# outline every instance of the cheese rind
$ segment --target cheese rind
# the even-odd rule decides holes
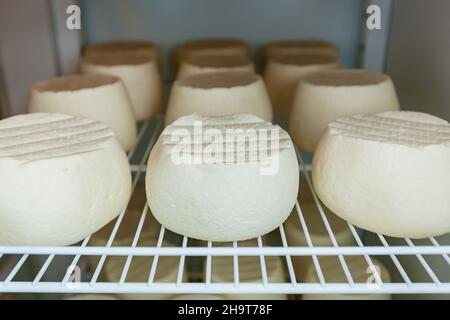
[[[119,77],[123,82],[127,90],[131,100],[136,121],[144,121],[157,114],[161,111],[163,95],[163,90],[160,76],[159,67],[156,60],[147,54],[139,52],[125,52],[119,53],[105,53],[86,56],[81,59],[80,70],[82,74],[105,74]]]
[[[165,119],[166,124],[170,124],[180,117],[189,115],[193,113],[210,116],[221,115],[228,115],[242,113],[250,113],[268,121],[272,121],[272,109],[269,97],[261,77],[255,74],[243,72],[235,72],[224,72],[201,74],[193,75],[177,81],[173,85],[171,94],[169,99],[167,111]]]
[[[263,55],[266,62],[272,58],[277,56],[289,54],[327,54],[332,55],[338,57],[339,55],[338,50],[334,44],[321,40],[315,40],[311,39],[309,40],[299,40],[297,41],[293,40],[279,41],[271,43],[267,45],[263,49]]]
[[[86,117],[103,122],[111,127],[117,138],[126,151],[132,150],[137,141],[137,127],[135,122],[133,109],[127,92],[121,80],[116,77],[104,75],[78,75],[55,78],[47,81],[43,81],[35,83],[30,90],[28,109],[30,113],[34,113],[47,112],[51,113],[58,112],[70,115]]]
[[[277,227],[286,219],[295,203],[298,187],[299,172],[295,150],[286,132],[277,126],[272,125],[253,115],[238,115],[211,117],[192,115],[181,118],[166,128],[158,140],[150,155],[146,180],[146,187],[148,203],[156,219],[169,230],[200,240],[223,241],[235,241],[249,239],[269,232]],[[196,122],[204,124],[204,134],[210,129],[224,137],[228,125],[238,126],[242,130],[249,129],[258,124],[265,124],[266,135],[256,137],[258,144],[267,143],[267,147],[252,153],[245,149],[228,149],[218,139],[204,145],[186,127],[194,127]],[[184,161],[177,162],[176,157],[184,152],[191,157],[191,150],[198,151],[192,162]],[[175,129],[185,134],[186,145],[170,143],[170,139],[178,140]],[[272,137],[277,133],[278,137],[273,138],[278,142],[288,140],[285,144],[268,142],[268,137]],[[216,158],[210,155],[212,150],[220,150]],[[206,142],[207,134],[199,136]],[[253,162],[248,161],[251,155],[255,157]],[[178,149],[183,146],[187,149]]]
[[[383,73],[365,70],[341,69],[343,70],[327,70],[306,76],[299,84],[289,122],[289,131],[296,145],[309,152],[313,152],[322,134],[329,123],[336,119],[357,114],[367,114],[399,110],[399,103],[394,85],[391,79]]]
[[[316,192],[325,205],[342,218],[359,227],[372,231],[395,237],[422,238],[444,234],[450,231],[450,169],[450,124],[446,121],[430,115],[414,112],[389,112],[373,115],[360,115],[336,120],[330,124],[321,139],[316,150],[313,161],[313,181]]]
[[[125,153],[111,130],[104,124],[88,119],[59,114],[46,114],[36,113],[17,116],[0,121],[0,208],[0,244],[5,245],[34,245],[51,246],[70,245],[83,239],[103,226],[119,214],[127,204],[131,188],[131,178],[129,164]]]

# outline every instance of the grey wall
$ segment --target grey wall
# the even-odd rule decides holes
[[[388,52],[387,71],[392,77],[397,87],[402,105],[412,110],[424,111],[441,117],[450,120],[450,20],[449,16],[450,8],[450,1],[444,0],[423,1],[419,0],[396,0],[394,6],[390,43]]]

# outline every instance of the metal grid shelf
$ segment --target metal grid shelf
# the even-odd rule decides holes
[[[339,246],[323,208],[312,187],[310,177],[310,166],[304,163],[302,156],[298,153],[302,178],[306,181],[330,238],[332,246],[314,246],[299,201],[293,210],[298,217],[308,245],[304,247],[289,246],[283,225],[271,236],[277,238],[274,244],[267,246],[265,237],[256,239],[256,245],[242,247],[238,241],[228,247],[218,246],[211,242],[203,243],[178,235],[180,245],[172,247],[165,246],[163,241],[170,232],[161,227],[158,238],[153,246],[138,246],[145,219],[150,213],[146,203],[142,204],[143,209],[139,222],[134,228],[136,232],[130,246],[114,246],[113,242],[124,217],[126,210],[115,220],[115,224],[105,246],[90,246],[90,236],[80,244],[66,247],[0,247],[0,265],[6,272],[0,276],[0,292],[73,293],[169,293],[173,294],[190,293],[254,293],[315,294],[338,293],[342,294],[405,293],[450,293],[450,279],[444,279],[428,260],[429,257],[438,258],[445,269],[450,267],[450,245],[440,245],[436,237],[419,241],[407,239],[390,239],[380,234],[373,235],[377,242],[373,245],[364,245],[360,231],[351,224],[347,224],[356,242],[356,246]],[[381,278],[375,274],[377,286],[372,286],[354,281],[348,267],[345,256],[363,256],[368,266],[372,264],[372,257],[382,256],[389,260],[392,270],[398,275],[396,282],[382,283]],[[145,174],[147,158],[163,126],[161,115],[143,124],[139,134],[139,144],[129,155],[133,177],[133,191]],[[234,281],[229,283],[216,283],[211,281],[212,265],[211,261],[214,256],[233,256],[234,271],[233,275]],[[162,283],[154,281],[159,257],[174,256],[179,257],[177,280],[172,283]],[[347,280],[341,283],[326,283],[319,261],[319,256],[332,256],[337,257]],[[294,256],[305,256],[311,258],[320,281],[316,283],[306,283],[298,281],[295,274],[293,260]],[[245,256],[259,257],[261,277],[261,281],[257,282],[240,281],[239,258]],[[126,279],[133,257],[152,257],[151,266],[148,271],[148,282],[127,282]],[[126,259],[119,282],[107,282],[100,280],[100,275],[108,256],[124,256]],[[287,276],[286,283],[269,283],[264,256],[278,256],[283,258]],[[88,278],[83,278],[77,283],[73,282],[73,266],[83,265],[83,261],[93,256],[100,258]],[[182,278],[189,259],[201,259],[205,265],[199,272],[204,280],[199,281],[192,276],[189,282]],[[404,267],[401,261],[405,257],[409,257],[423,270],[428,279],[415,281]],[[32,276],[24,277],[20,272],[33,257],[40,257],[42,262]],[[57,279],[48,279],[52,268],[61,269],[55,261],[62,257],[68,258],[69,262],[62,270],[61,277]]]

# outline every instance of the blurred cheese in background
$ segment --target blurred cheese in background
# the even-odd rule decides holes
[[[346,256],[345,260],[352,278],[355,283],[361,284],[366,284],[369,289],[378,286],[375,273],[378,273],[382,283],[388,283],[392,280],[388,269],[378,260],[372,257],[370,258],[373,264],[370,268],[366,260],[363,256]],[[343,283],[348,283],[348,281],[338,257],[318,257],[318,259],[325,282],[330,284]],[[368,294],[303,294],[303,300],[390,300],[392,295],[381,293],[372,293]],[[316,283],[320,282],[317,272],[314,265],[310,264],[306,272],[305,283]]]
[[[110,127],[125,150],[128,151],[134,147],[137,141],[137,128],[134,116],[134,112],[128,94],[122,81],[117,77],[105,75],[78,75],[61,77],[35,83],[31,88],[29,94],[29,102],[28,109],[30,113],[43,112],[53,112],[86,117],[103,122]]]
[[[252,114],[268,121],[272,121],[272,109],[269,97],[263,81],[261,77],[253,73],[232,71],[228,72],[222,72],[199,74],[193,75],[174,82],[168,103],[167,112],[165,118],[165,123],[170,124],[181,116],[185,116],[195,113],[206,116],[229,115],[243,113]]]
[[[304,77],[310,73],[326,69],[335,68],[340,66],[339,58],[334,55],[318,53],[287,53],[285,54],[272,56],[267,62],[264,71],[264,80],[266,84],[273,107],[275,116],[286,117],[290,114],[298,84]]]
[[[218,55],[211,55],[198,53],[186,57],[182,62],[177,75],[178,80],[185,78],[192,75],[203,73],[211,73],[225,71],[239,71],[252,73],[256,71],[252,61],[248,57],[241,55],[228,55],[224,54]]]
[[[322,134],[330,122],[336,119],[357,114],[366,114],[399,110],[399,103],[393,82],[388,75],[379,72],[355,69],[341,69],[321,71],[304,77],[297,88],[292,112],[289,118],[289,131],[296,145],[309,152],[313,152]]]
[[[122,79],[130,96],[134,111],[135,119],[140,122],[146,120],[160,112],[162,107],[163,92],[160,74],[157,60],[142,52],[117,52],[113,53],[102,53],[86,56],[81,59],[80,71],[84,74],[104,74],[116,76]]]

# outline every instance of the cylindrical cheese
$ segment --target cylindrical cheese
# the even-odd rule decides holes
[[[289,121],[289,131],[296,145],[309,152],[313,152],[323,132],[330,122],[338,118],[359,114],[367,114],[388,111],[399,110],[399,101],[392,80],[386,75],[382,73],[368,70],[343,69],[341,70],[329,70],[309,75],[303,79],[298,88],[292,112]]]
[[[205,117],[194,115],[183,117],[166,127],[152,150],[148,163],[146,186],[148,203],[156,219],[168,229],[180,234],[201,240],[222,241],[236,241],[250,239],[267,233],[275,229],[285,221],[295,203],[298,189],[299,173],[296,155],[292,142],[285,131],[252,115],[239,114],[230,116]]]
[[[175,53],[175,63],[178,68],[184,59],[191,56],[198,54],[202,54],[211,56],[216,55],[227,55],[234,56],[251,57],[251,51],[249,47],[242,41],[237,39],[221,38],[212,38],[208,39],[199,39],[190,41],[182,44],[176,48]]]
[[[266,62],[272,58],[278,56],[288,54],[327,54],[332,55],[338,57],[339,53],[335,45],[327,41],[310,39],[311,40],[291,40],[279,41],[271,43],[267,45],[263,48],[263,57]]]
[[[134,117],[134,112],[127,92],[121,80],[117,77],[105,75],[76,75],[56,78],[46,81],[41,81],[34,84],[30,90],[28,110],[32,113],[37,112],[58,112],[70,115],[87,117],[96,120],[101,121],[111,127],[117,138],[126,151],[132,150],[137,141],[137,129]]]
[[[183,61],[178,71],[177,78],[179,80],[195,74],[220,72],[225,71],[237,71],[253,73],[255,70],[253,63],[248,57],[236,55],[215,55],[197,54],[186,57]]]
[[[84,49],[83,56],[89,56],[98,54],[109,53],[120,53],[139,52],[147,54],[153,59],[157,60],[158,66],[160,63],[160,51],[158,47],[155,43],[147,41],[120,41],[116,42],[108,42],[96,43],[87,47]]]
[[[294,53],[289,54],[278,55],[271,57],[266,65],[264,72],[264,77],[274,110],[275,116],[287,117],[291,110],[298,84],[302,78],[311,73],[321,70],[340,67],[339,61],[336,56],[327,54],[305,53],[300,54]]]
[[[299,199],[299,203],[313,246],[333,246],[331,238],[327,230],[318,208],[308,187],[305,182],[300,184]],[[355,240],[346,222],[338,217],[332,212],[322,205],[324,211],[334,236],[339,246],[349,246],[354,245]],[[300,246],[304,247],[308,246],[306,239],[305,233],[302,228],[300,220],[296,211],[291,214],[285,225],[285,232],[289,246]],[[310,257],[302,256],[292,257],[294,265],[297,280],[304,280],[306,271],[309,265],[312,261]]]
[[[149,276],[154,258],[150,256],[136,256],[132,258],[127,275],[125,279],[126,283],[147,283],[149,279]],[[154,283],[175,283],[177,279],[180,257],[172,256],[159,256],[154,281]],[[105,277],[108,282],[117,282],[120,280],[127,257],[125,256],[109,256],[106,260],[104,267],[104,271]],[[175,294],[167,293],[153,293],[143,294],[121,293],[117,295],[122,299],[133,300],[162,300],[174,298]],[[187,267],[185,263],[183,273],[183,282],[188,281]],[[174,245],[164,242],[163,243],[163,247],[169,247]]]
[[[384,284],[391,282],[391,277],[387,268],[378,260],[372,257],[371,258],[373,265],[369,266],[364,257],[360,256],[346,256],[345,260],[353,280],[356,283],[366,283],[368,287],[375,290],[378,285],[376,281],[376,272]],[[326,283],[332,283],[349,284],[345,275],[341,264],[338,257],[330,256],[326,257],[319,257],[318,260]],[[303,294],[303,300],[390,300],[392,295],[383,293],[374,293],[370,294]],[[319,279],[314,265],[310,264],[306,273],[305,283],[318,283]]]
[[[313,183],[317,194],[327,207],[342,218],[361,228],[394,237],[423,238],[444,234],[450,231],[450,124],[446,121],[424,113],[398,111],[377,114],[361,115],[338,119],[330,124],[319,142],[313,159],[312,170]]]
[[[251,283],[263,283],[261,272],[261,265],[259,257],[241,256],[243,257],[238,257],[239,281],[240,284]],[[233,257],[218,256],[211,259],[211,283],[234,283],[234,264]],[[286,276],[281,258],[277,256],[266,256],[264,258],[267,276],[267,280],[269,284],[280,283],[286,283]],[[230,300],[287,300],[287,294],[253,294],[231,293],[227,293],[223,295],[225,299]]]
[[[0,244],[19,246],[61,246],[76,243],[99,229],[121,213],[129,200],[131,187],[131,177],[129,164],[125,153],[111,130],[104,124],[90,119],[54,113],[34,113],[17,116],[0,121]]]
[[[267,121],[272,121],[272,109],[269,97],[261,77],[253,73],[239,72],[220,72],[216,73],[199,74],[190,76],[174,83],[170,96],[165,120],[166,124],[170,124],[180,117],[196,113],[209,116],[216,115],[229,115],[241,113],[248,113],[253,114]]]
[[[118,53],[105,53],[86,56],[81,60],[81,73],[90,74],[105,74],[117,76],[122,79],[130,96],[136,120],[143,121],[148,119],[161,111],[163,94],[162,85],[158,66],[156,60],[147,54],[140,52],[122,52]]]

